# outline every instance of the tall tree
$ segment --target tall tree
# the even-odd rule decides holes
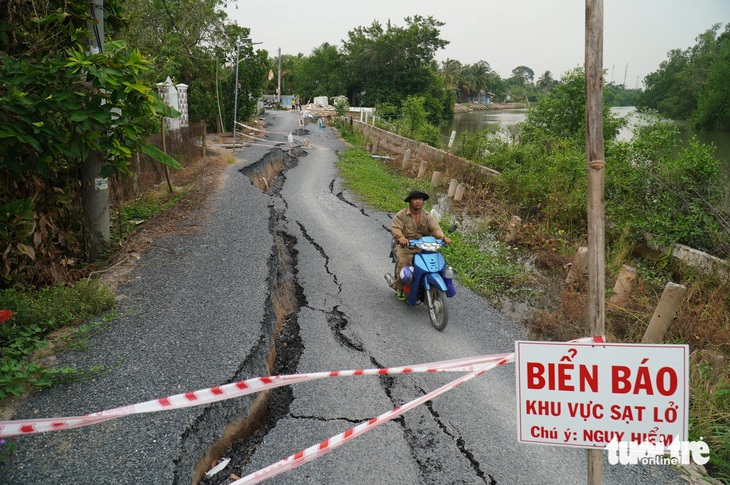
[[[455,92],[459,102],[461,102],[461,90],[465,82],[464,67],[460,61],[453,59],[448,59],[442,63],[440,71],[444,79],[444,82],[447,88]]]
[[[156,79],[148,79],[149,84],[164,81],[168,76],[176,83],[188,84],[190,120],[194,122],[206,121],[212,124],[218,117],[218,96],[225,100],[231,97],[222,92],[224,82],[233,83],[229,78],[232,72],[235,78],[234,64],[237,52],[237,46],[242,44],[242,40],[250,37],[250,29],[230,22],[224,9],[226,0],[125,0],[124,5],[127,17],[131,19],[127,28],[116,35],[152,59]],[[241,69],[239,80],[243,85],[263,87],[265,78],[260,78],[260,69]],[[261,59],[268,71],[268,56],[261,56],[244,45],[240,51],[242,55]],[[231,120],[234,109],[232,102],[223,104],[223,117]],[[249,102],[247,98],[240,100],[246,108]],[[232,90],[232,83],[227,89]]]
[[[83,258],[82,236],[84,227],[81,211],[81,163],[91,151],[98,152],[103,159],[102,178],[114,172],[127,173],[131,156],[141,151],[154,156],[164,163],[175,166],[176,162],[145,142],[149,127],[157,127],[160,114],[168,115],[161,101],[143,80],[151,65],[136,49],[130,49],[121,41],[106,42],[104,52],[90,54],[88,25],[95,25],[97,21],[89,16],[89,4],[85,0],[65,1],[36,1],[14,0],[4,4],[0,14],[0,150],[0,242],[3,249],[0,267],[0,286],[9,285],[21,278],[33,283],[47,283],[62,280],[70,267],[59,262],[61,255],[70,259]],[[108,1],[105,26],[113,29],[121,25],[116,2]]]
[[[465,67],[465,80],[472,98],[477,97],[476,101],[479,101],[479,96],[482,91],[487,91],[492,78],[492,71],[490,66],[487,62],[482,60],[474,64]]]
[[[730,78],[730,31],[726,31],[718,39],[719,46],[717,58],[710,68],[706,84],[701,89],[697,109],[692,118],[693,124],[700,128],[708,130],[719,130],[730,131],[730,82],[727,82]]]
[[[558,82],[554,80],[551,71],[547,69],[541,76],[538,80],[536,84],[541,91],[550,89]]]
[[[718,84],[716,72],[724,70],[722,66],[727,62],[725,56],[725,47],[730,30],[730,24],[726,24],[724,33],[718,36],[721,24],[716,24],[696,38],[697,44],[683,51],[678,49],[671,50],[667,55],[667,59],[661,63],[658,70],[646,76],[644,81],[646,88],[637,101],[640,106],[657,110],[666,117],[677,119],[691,119],[702,102],[702,111],[709,114],[707,99],[712,98],[719,101],[720,111],[726,104],[722,95],[724,88],[721,80]],[[712,121],[708,124],[699,121],[699,116],[694,116],[699,126],[716,126]]]
[[[524,85],[533,83],[534,77],[534,71],[530,68],[526,66],[516,66],[512,71],[512,79],[518,84]]]
[[[384,26],[377,21],[368,27],[357,27],[348,33],[348,38],[343,41],[342,53],[345,59],[345,72],[349,81],[348,96],[352,105],[373,105],[386,102],[399,106],[408,96],[428,93],[431,98],[435,94],[443,106],[448,99],[443,92],[443,80],[434,74],[437,69],[433,64],[436,52],[449,44],[440,37],[440,28],[445,24],[430,17],[417,16],[405,18],[406,26],[401,28],[389,22]]]
[[[326,96],[331,97],[347,94],[347,80],[344,75],[344,61],[343,57],[336,47],[328,43],[325,43],[313,50],[310,56],[302,59],[295,70],[298,82],[296,92],[306,100],[318,96]]]

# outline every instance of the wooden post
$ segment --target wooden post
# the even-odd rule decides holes
[[[669,325],[673,320],[676,314],[676,311],[687,291],[686,287],[672,282],[668,282],[642,339],[642,343],[661,343],[665,333]]]
[[[133,188],[134,196],[137,197],[139,196],[139,177],[141,173],[141,168],[140,155],[138,151],[136,154],[136,167],[135,171],[133,175]]]
[[[162,147],[162,151],[167,155],[166,149],[165,126],[164,116],[161,119],[161,131]],[[170,193],[173,193],[174,191],[171,183],[168,166],[163,164],[164,173],[166,178],[168,189]]]
[[[585,44],[586,138],[588,233],[588,336],[605,335],[605,204],[604,199],[605,177],[605,163],[602,109],[603,69],[603,0],[585,0]],[[587,450],[587,479],[589,485],[598,485],[603,483],[603,450]]]
[[[207,154],[207,126],[204,122],[203,124],[203,128],[202,145],[202,155],[203,159],[205,159]]]

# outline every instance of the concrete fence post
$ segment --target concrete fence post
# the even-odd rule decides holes
[[[506,242],[511,243],[517,241],[517,237],[518,231],[521,226],[522,219],[517,215],[513,215],[510,222],[509,227],[509,232],[506,239]]]
[[[375,154],[377,153],[379,145],[379,139],[376,138],[373,145],[372,153]]]
[[[448,149],[451,149],[453,145],[455,139],[456,133],[455,129],[454,131],[452,131],[448,144]]]
[[[668,281],[655,311],[642,339],[642,343],[661,343],[668,327],[676,315],[676,311],[687,291],[687,287]]]
[[[465,187],[464,183],[462,183],[457,186],[454,196],[454,200],[457,201],[461,201],[463,197],[465,191]]]
[[[425,175],[426,170],[427,166],[427,161],[421,161],[420,166],[417,177],[418,180],[422,179]]]
[[[587,270],[588,254],[588,247],[580,247],[575,256],[565,281],[566,284],[573,284],[580,280],[580,279]]]
[[[457,188],[458,182],[456,179],[451,179],[449,187],[447,196],[451,198],[455,196],[455,193]]]
[[[637,277],[637,273],[635,269],[626,265],[622,265],[622,267],[616,281],[613,289],[613,293],[609,299],[610,303],[617,306],[621,306],[625,304],[633,288],[634,283]]]
[[[410,161],[411,151],[410,149],[406,149],[405,151],[401,169],[405,171],[407,169],[409,161]]]

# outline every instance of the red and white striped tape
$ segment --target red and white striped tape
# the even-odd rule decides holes
[[[291,132],[279,132],[271,131],[253,127],[250,126],[240,122],[236,122],[236,124],[247,129],[260,132],[267,134],[280,134],[287,135]]]
[[[452,361],[455,369],[468,371],[469,373],[447,384],[416,399],[351,428],[344,432],[332,437],[240,479],[230,485],[249,485],[256,484],[302,465],[320,457],[359,436],[386,422],[398,417],[407,411],[448,391],[498,366],[514,361],[514,353],[486,356],[482,362],[467,366],[458,367],[459,359]],[[574,339],[570,343],[604,343],[606,339],[602,336]]]
[[[483,356],[385,369],[365,369],[260,377],[200,390],[170,396],[81,416],[7,421],[0,421],[0,438],[76,428],[129,415],[163,411],[207,404],[242,396],[277,387],[331,377],[363,376],[371,375],[438,372],[468,372],[481,365],[503,358],[509,354],[499,354],[491,356]]]
[[[4,421],[0,421],[0,438],[77,428],[130,415],[163,411],[202,405],[246,395],[287,385],[333,377],[364,376],[372,375],[449,372],[467,372],[469,373],[423,396],[374,418],[331,438],[234,482],[237,485],[257,483],[313,460],[372,429],[399,416],[405,412],[494,368],[514,360],[514,353],[506,353],[449,360],[401,367],[336,371],[301,374],[260,377],[214,387],[161,398],[81,416]],[[604,343],[605,337],[590,337],[570,341],[577,343]]]

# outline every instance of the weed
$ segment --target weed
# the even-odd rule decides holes
[[[8,441],[4,439],[0,439],[0,463],[1,463],[10,457],[14,455],[17,448],[16,444],[12,442]]]
[[[180,188],[171,194],[167,191],[160,190],[147,193],[128,203],[120,204],[117,210],[117,215],[113,223],[113,227],[111,232],[113,236],[113,242],[120,244],[124,242],[137,228],[141,224],[167,209],[179,201],[190,188],[189,186]]]
[[[0,325],[0,399],[21,394],[32,389],[50,386],[59,379],[81,374],[85,371],[68,367],[56,368],[47,368],[35,361],[34,357],[49,347],[50,342],[48,338],[56,329],[71,325],[78,325],[107,310],[113,305],[114,298],[110,291],[93,280],[83,280],[72,286],[58,285],[31,292],[23,292],[11,289],[0,292],[0,308],[7,310],[9,315]]]

